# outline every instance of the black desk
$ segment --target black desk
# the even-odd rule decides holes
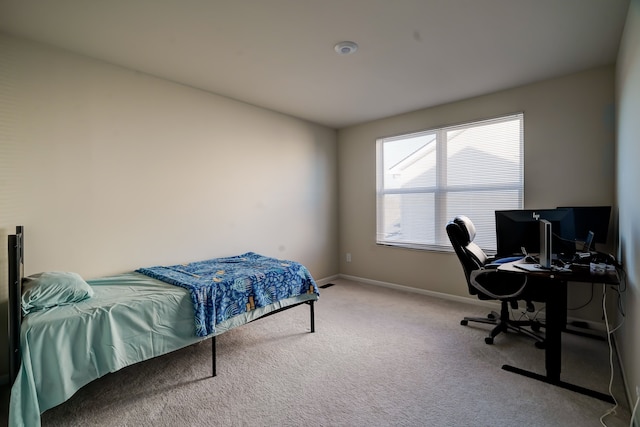
[[[520,261],[500,265],[499,270],[523,273],[543,280],[547,295],[545,332],[545,366],[546,374],[540,374],[508,365],[502,365],[503,369],[573,391],[603,400],[611,403],[615,403],[610,395],[565,382],[561,380],[561,335],[566,326],[567,312],[567,282],[599,283],[609,285],[619,285],[620,281],[617,271],[609,270],[604,274],[591,274],[589,266],[573,265],[570,272],[538,271],[526,271],[514,266]]]

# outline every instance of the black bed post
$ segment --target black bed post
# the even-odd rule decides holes
[[[13,384],[19,370],[21,357],[20,352],[21,304],[21,290],[23,258],[23,244],[24,230],[21,225],[16,228],[16,235],[8,235],[8,267],[9,305],[8,309],[9,315],[8,323],[9,343],[9,366],[10,384]]]
[[[314,309],[314,301],[311,301],[309,302],[310,306],[310,319],[311,329],[311,333],[313,333],[315,332],[315,328]]]
[[[216,338],[214,335],[211,340],[212,346],[212,377],[216,377]]]

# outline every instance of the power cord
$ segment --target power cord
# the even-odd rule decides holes
[[[621,296],[619,292],[618,293],[618,309],[621,314],[622,319],[621,319],[619,324],[611,329],[610,333],[612,334],[616,331],[623,325],[626,318],[624,311],[624,307],[623,305]]]
[[[610,358],[610,368],[611,372],[609,386],[609,392],[615,403],[615,405],[603,414],[600,419],[601,424],[606,427],[603,419],[612,414],[615,414],[618,406],[618,403],[612,393],[612,385],[614,372],[613,361],[613,348],[611,338],[614,332],[620,328],[624,323],[626,316],[624,302],[622,295],[626,290],[627,285],[626,280],[626,271],[622,268],[617,268],[620,275],[620,285],[616,288],[612,289],[617,293],[617,306],[622,318],[619,324],[611,329],[609,322],[606,307],[606,295],[607,285],[603,283],[603,297],[602,302],[603,314],[607,331],[607,339],[609,346]],[[635,403],[631,412],[629,427],[636,427],[635,419],[638,412],[638,408],[640,400],[640,394],[636,399]]]
[[[639,395],[636,399],[636,401],[634,407],[632,411],[630,423],[629,425],[630,427],[634,427],[634,423],[636,414],[638,409],[638,406],[640,401],[640,397]]]
[[[546,306],[547,305],[543,305],[536,310],[531,311],[528,309],[522,309],[518,308],[517,310],[520,312],[517,318],[514,312],[514,309],[510,308],[510,314],[512,319],[522,320],[525,319],[531,321],[538,321],[537,319],[540,313],[545,310]],[[533,312],[535,314],[529,314]]]
[[[622,295],[626,290],[627,285],[626,282],[626,271],[620,267],[619,271],[620,275],[620,286],[614,290],[616,291],[617,295],[617,303],[619,312],[621,313],[622,319],[618,325],[611,330],[611,335],[624,324],[626,317],[624,302]],[[636,396],[636,400],[631,412],[631,416],[630,420],[629,427],[633,427],[636,426],[635,420],[638,410],[640,399],[640,395]]]
[[[583,308],[587,306],[593,301],[594,293],[594,283],[591,283],[591,293],[589,299],[583,304],[576,307],[568,307],[567,310],[570,311],[578,310]]]
[[[539,323],[539,327],[543,326],[543,322],[539,321],[538,318],[541,312],[545,310],[546,304],[536,310],[532,303],[530,308],[529,306],[525,309],[519,309],[520,312],[517,318],[518,321],[525,320],[530,322],[534,324],[537,322]],[[514,309],[510,308],[510,315],[512,319],[517,319],[514,313]],[[538,333],[536,332],[540,331],[533,326],[530,326],[534,333]]]
[[[605,412],[600,418],[600,422],[602,426],[607,427],[603,419],[610,415],[616,414],[616,410],[618,406],[617,400],[613,394],[612,389],[613,380],[614,376],[613,353],[613,348],[611,338],[611,333],[606,307],[606,292],[607,286],[603,283],[603,290],[602,305],[604,316],[605,323],[607,334],[607,340],[609,347],[609,354],[610,376],[608,391],[614,402],[614,406]]]

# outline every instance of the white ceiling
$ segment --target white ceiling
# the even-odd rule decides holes
[[[488,93],[615,62],[628,7],[628,0],[59,0],[0,0],[0,31],[46,43],[143,72],[335,128],[342,127]],[[360,47],[354,55],[340,56],[333,51],[334,44],[346,40],[356,41]]]

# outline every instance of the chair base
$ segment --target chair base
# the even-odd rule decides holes
[[[544,325],[537,321],[525,320],[511,320],[509,317],[508,302],[503,301],[500,315],[495,310],[485,317],[464,317],[460,324],[466,326],[469,322],[473,322],[485,324],[494,325],[494,327],[485,339],[485,343],[490,344],[494,344],[494,338],[499,334],[503,332],[513,332],[522,334],[534,339],[536,348],[544,348],[544,337],[537,334],[533,331],[539,331]],[[532,330],[526,329],[531,328]]]

